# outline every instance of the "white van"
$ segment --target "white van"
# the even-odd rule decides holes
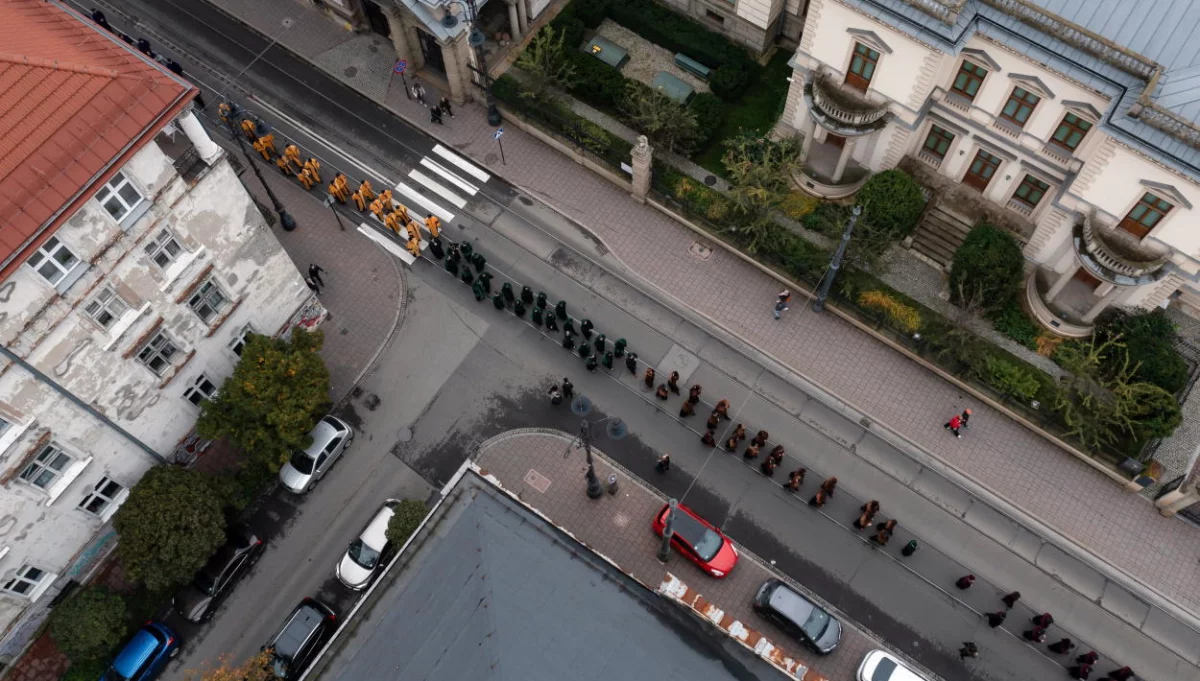
[[[375,572],[387,547],[386,531],[390,520],[394,514],[394,509],[400,502],[395,499],[388,499],[363,530],[357,539],[351,543],[348,550],[336,567],[336,577],[348,588],[358,591],[367,586]]]
[[[859,668],[857,674],[858,681],[928,681],[906,666],[895,657],[885,651],[877,649],[870,652],[866,655]]]

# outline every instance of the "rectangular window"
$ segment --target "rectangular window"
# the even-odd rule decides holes
[[[969,100],[973,101],[983,81],[987,74],[987,70],[969,61],[964,60],[952,86],[952,91]]]
[[[115,176],[106,183],[96,195],[96,199],[117,222],[121,222],[135,208],[144,200],[140,193],[122,172],[118,172]]]
[[[161,376],[171,364],[172,358],[178,353],[178,349],[164,333],[159,332],[148,342],[142,348],[137,355],[138,360],[156,374]]]
[[[110,287],[105,287],[87,304],[84,311],[86,315],[102,327],[108,330],[129,309],[129,305]]]
[[[1118,226],[1122,229],[1139,237],[1145,237],[1174,206],[1170,203],[1150,193],[1145,193]]]
[[[1092,126],[1091,123],[1068,111],[1052,137],[1054,143],[1071,151],[1075,150]]]
[[[57,284],[80,263],[78,258],[63,244],[55,237],[50,237],[26,262],[51,284]]]
[[[28,465],[20,472],[20,479],[40,489],[46,489],[53,483],[72,462],[72,458],[52,443],[46,445]]]
[[[161,268],[166,268],[177,259],[184,250],[169,230],[163,229],[145,246],[144,251],[151,260]]]
[[[93,515],[100,516],[114,501],[124,488],[107,477],[102,477],[80,503],[77,507]]]
[[[1031,208],[1036,207],[1040,201],[1049,189],[1048,184],[1030,175],[1026,175],[1014,193],[1013,198],[1027,205]]]
[[[925,151],[936,156],[937,158],[944,159],[950,146],[954,139],[954,135],[947,131],[936,125],[931,125],[930,131],[924,144]]]
[[[1023,128],[1032,112],[1040,101],[1040,97],[1020,87],[1015,86],[1001,113],[1001,117],[1014,124],[1019,128]]]
[[[188,301],[188,306],[207,324],[220,313],[228,304],[228,300],[213,279],[209,278],[192,295]]]
[[[199,406],[203,401],[211,399],[217,393],[217,386],[204,374],[200,374],[184,392],[184,397],[194,405]]]
[[[232,352],[236,355],[240,357],[247,342],[250,335],[255,333],[252,327],[248,324],[241,329],[231,342],[229,346]]]
[[[13,595],[24,596],[30,595],[40,583],[48,577],[48,572],[27,564],[21,567],[0,589]]]
[[[854,51],[845,81],[848,85],[865,92],[868,88],[874,74],[880,56],[878,52],[860,43],[855,43]]]

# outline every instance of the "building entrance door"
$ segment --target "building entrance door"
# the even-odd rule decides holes
[[[364,0],[363,3],[364,12],[372,31],[385,37],[390,37],[390,25],[382,9],[377,3],[372,0]]]
[[[1001,162],[1000,158],[984,150],[980,149],[963,179],[963,183],[982,192],[986,189]]]
[[[843,149],[846,143],[846,138],[832,133],[827,133],[825,142],[829,145],[839,149]]]
[[[1102,282],[1082,267],[1082,266],[1078,268],[1073,276],[1074,279],[1085,284],[1094,291]]]
[[[426,68],[431,68],[441,73],[445,74],[445,64],[441,46],[435,37],[424,30],[418,27],[417,32],[419,36],[419,41]]]

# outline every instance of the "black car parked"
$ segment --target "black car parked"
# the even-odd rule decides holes
[[[234,532],[227,543],[212,556],[206,565],[195,577],[193,583],[179,592],[172,601],[176,611],[189,621],[199,623],[211,618],[221,600],[231,592],[237,581],[243,577],[263,548],[263,541],[248,531],[243,530]]]
[[[263,649],[271,652],[273,671],[276,677],[287,680],[297,679],[302,675],[324,643],[329,640],[336,628],[336,615],[329,607],[312,598],[305,598],[289,616],[282,628]]]
[[[754,606],[759,613],[776,623],[789,634],[797,638],[816,652],[823,655],[831,653],[839,644],[842,631],[840,623],[819,607],[781,581],[769,578],[760,588],[755,597]]]

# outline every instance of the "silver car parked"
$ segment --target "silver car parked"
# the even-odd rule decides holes
[[[305,450],[295,452],[289,461],[280,470],[280,481],[285,488],[294,493],[301,494],[309,492],[328,471],[353,441],[354,431],[348,424],[331,415],[327,415],[318,422],[311,432],[312,442]]]

